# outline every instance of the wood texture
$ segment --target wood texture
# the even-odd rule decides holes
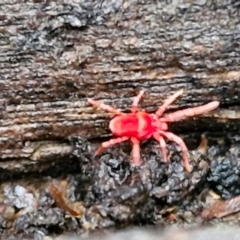
[[[89,138],[99,138],[109,133],[107,127],[109,114],[92,108],[86,101],[88,97],[103,101],[124,110],[128,109],[132,98],[142,89],[148,90],[140,106],[149,111],[155,111],[166,97],[181,88],[185,89],[185,93],[170,110],[199,105],[218,99],[221,103],[220,109],[212,114],[210,118],[201,118],[192,125],[178,125],[179,131],[194,131],[197,123],[201,124],[201,130],[208,130],[219,123],[223,130],[224,126],[234,130],[239,126],[240,84],[240,76],[239,63],[240,59],[239,32],[240,27],[238,2],[220,1],[176,1],[139,1],[135,0],[77,1],[33,1],[14,0],[2,2],[0,10],[0,99],[1,107],[0,130],[0,159],[5,160],[33,161],[44,160],[50,156],[55,157],[59,155],[68,156],[72,149],[64,140],[75,134]]]

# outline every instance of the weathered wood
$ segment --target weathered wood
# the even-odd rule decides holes
[[[232,119],[239,120],[240,73],[239,68],[240,51],[239,42],[239,6],[235,3],[231,4],[227,1],[201,1],[197,3],[190,1],[146,1],[128,0],[91,2],[87,1],[70,1],[66,4],[61,0],[46,4],[40,1],[14,1],[1,3],[0,50],[0,96],[1,108],[0,131],[0,159],[44,160],[52,154],[54,159],[60,153],[67,157],[71,152],[71,147],[65,143],[59,142],[74,134],[90,138],[102,137],[108,133],[107,126],[108,113],[97,111],[85,101],[89,97],[100,100],[124,110],[129,107],[132,97],[142,89],[147,90],[141,106],[149,111],[155,111],[165,98],[180,88],[185,88],[185,93],[171,109],[173,110],[184,107],[196,106],[217,99],[221,102],[220,110],[209,116],[215,117],[214,124],[218,122],[223,126],[227,123],[234,128],[237,123],[230,124]],[[209,120],[200,119],[206,124]],[[189,124],[188,130],[193,129]]]

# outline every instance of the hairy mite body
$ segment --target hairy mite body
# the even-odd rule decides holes
[[[127,136],[130,137],[135,137],[139,140],[142,140],[147,139],[151,137],[154,131],[153,121],[152,116],[144,112],[139,112],[137,113],[129,113],[131,114],[117,116],[110,121],[109,126],[110,129],[113,134],[119,137]]]
[[[163,114],[172,102],[183,93],[182,89],[168,98],[158,110],[153,114],[138,110],[138,104],[144,92],[142,91],[134,98],[131,110],[131,113],[123,113],[119,110],[112,107],[88,98],[89,103],[104,110],[108,111],[117,115],[109,122],[109,127],[112,133],[117,137],[101,144],[95,154],[96,155],[102,152],[106,148],[130,139],[133,146],[132,152],[133,164],[137,165],[141,165],[139,141],[153,137],[157,140],[162,151],[163,160],[166,162],[168,161],[165,138],[176,143],[181,146],[183,163],[187,171],[190,172],[191,168],[188,161],[188,150],[182,139],[176,135],[168,131],[168,123],[181,120],[190,117],[206,113],[215,109],[221,104],[217,101],[214,101],[199,107],[191,108],[186,109],[174,112],[162,117]]]

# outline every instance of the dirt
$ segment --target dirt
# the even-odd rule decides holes
[[[80,137],[72,137],[70,141],[74,149],[72,159],[78,166],[78,173],[66,173],[66,177],[57,177],[45,176],[12,182],[6,182],[2,184],[1,195],[1,205],[0,228],[2,239],[16,239],[20,237],[24,239],[44,239],[48,236],[53,237],[68,233],[74,233],[80,237],[98,231],[127,229],[131,226],[153,226],[164,229],[171,225],[187,229],[194,229],[202,226],[215,225],[222,222],[238,224],[239,209],[227,216],[206,218],[201,213],[219,199],[228,200],[239,195],[238,184],[240,180],[239,167],[239,149],[238,136],[228,135],[225,139],[211,135],[202,138],[199,147],[189,151],[190,163],[193,169],[190,174],[183,168],[181,150],[174,144],[168,143],[168,155],[171,160],[167,163],[163,162],[158,144],[154,141],[147,141],[142,144],[142,165],[136,166],[131,165],[130,150],[130,145],[127,143],[108,149],[98,157],[93,158],[93,154],[96,147],[94,143]],[[214,216],[221,216],[221,208],[216,208],[217,214]],[[232,208],[238,205],[236,201]]]

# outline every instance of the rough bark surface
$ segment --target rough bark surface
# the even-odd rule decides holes
[[[108,124],[109,114],[92,108],[86,101],[88,97],[100,100],[124,110],[128,109],[132,98],[141,89],[147,90],[141,106],[148,111],[155,111],[165,98],[180,88],[185,89],[185,93],[170,110],[199,105],[218,99],[221,103],[220,110],[208,115],[213,118],[200,118],[196,121],[186,122],[175,127],[181,132],[196,130],[198,125],[201,131],[209,130],[218,131],[216,126],[235,130],[239,125],[240,81],[239,63],[240,59],[239,32],[240,28],[239,15],[239,3],[235,1],[180,1],[142,1],[138,0],[74,1],[30,1],[14,0],[12,1],[1,1],[0,8],[1,21],[0,30],[0,96],[1,108],[0,131],[0,156],[3,161],[0,166],[9,170],[16,168],[16,158],[19,162],[18,170],[27,168],[23,163],[34,165],[31,161],[51,159],[61,156],[69,156],[72,150],[71,146],[65,141],[74,134],[88,138],[99,138],[108,134]]]

